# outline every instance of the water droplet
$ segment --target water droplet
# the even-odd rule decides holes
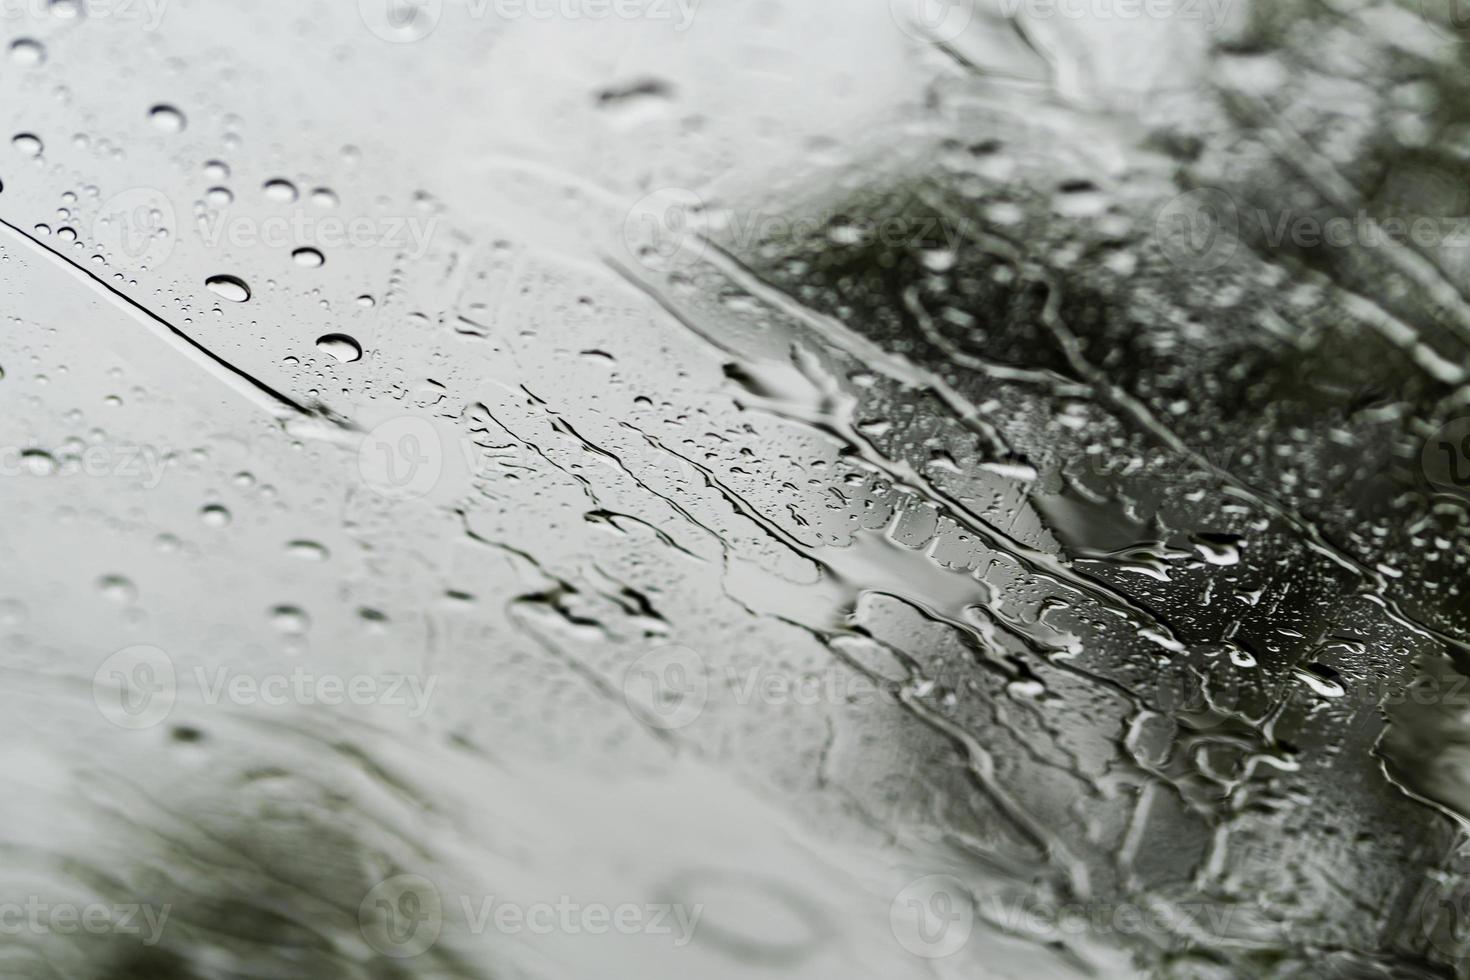
[[[74,19],[80,16],[82,12],[81,4],[76,0],[51,0],[50,7],[52,14],[58,18],[67,20]]]
[[[212,187],[206,193],[206,200],[209,205],[216,208],[221,208],[226,207],[233,202],[233,193],[226,188],[222,187]]]
[[[271,610],[271,620],[274,626],[283,633],[292,634],[301,634],[306,632],[310,624],[309,616],[298,608],[291,606],[278,606]]]
[[[367,308],[373,308],[376,304],[374,297],[365,294],[357,297],[357,303],[360,307]]]
[[[20,133],[13,137],[12,144],[23,154],[30,157],[38,157],[43,151],[43,143],[36,135],[28,133]]]
[[[137,594],[136,588],[132,582],[124,576],[116,575],[107,575],[99,579],[98,586],[104,597],[111,601],[121,604],[131,604],[136,600]]]
[[[229,301],[242,303],[248,301],[251,296],[250,288],[239,278],[227,275],[217,275],[206,280],[206,285],[216,294]]]
[[[295,250],[292,254],[293,258],[298,265],[309,268],[317,268],[322,266],[325,261],[323,254],[315,248],[303,247]]]
[[[299,196],[296,186],[288,180],[276,178],[266,182],[263,186],[264,193],[269,200],[279,203],[294,203]]]
[[[314,205],[324,208],[332,208],[338,206],[339,200],[335,192],[327,188],[317,188],[312,192],[311,200]]]
[[[210,160],[204,166],[204,170],[206,177],[212,181],[221,182],[229,178],[231,171],[227,164],[218,160]]]
[[[155,127],[161,131],[169,133],[177,133],[183,131],[186,126],[186,119],[183,113],[174,107],[166,104],[160,104],[152,107],[149,111],[149,117]]]
[[[308,540],[297,540],[288,543],[287,550],[292,557],[310,561],[325,561],[329,556],[328,548],[314,541]]]
[[[361,358],[363,353],[361,346],[355,339],[345,334],[335,333],[322,336],[315,342],[318,349],[328,354],[340,362],[346,363],[355,361]]]
[[[1297,668],[1294,672],[1297,678],[1319,695],[1329,698],[1342,697],[1346,692],[1338,673],[1327,666],[1317,663],[1312,663],[1303,668]]]
[[[204,507],[200,513],[202,521],[209,527],[224,527],[231,523],[232,516],[229,510],[222,505],[212,504]]]
[[[55,458],[48,452],[37,449],[29,449],[22,452],[20,458],[22,464],[29,473],[40,476],[50,475],[56,471],[57,466]]]
[[[13,42],[10,47],[11,57],[14,63],[23,67],[34,67],[43,63],[46,58],[46,50],[42,44],[30,38],[21,38]]]

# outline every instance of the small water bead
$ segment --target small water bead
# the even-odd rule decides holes
[[[315,248],[303,247],[295,250],[292,254],[293,258],[298,265],[308,268],[320,268],[325,262],[323,254]]]
[[[217,182],[221,182],[226,180],[230,177],[231,171],[227,164],[218,160],[210,160],[204,166],[204,171],[207,178],[212,181]]]
[[[376,304],[376,300],[370,295],[363,294],[357,297],[357,303],[360,307],[367,308],[373,308]]]
[[[310,620],[306,613],[294,606],[276,606],[271,612],[271,620],[274,626],[283,633],[297,635],[305,633],[309,627]]]
[[[288,542],[287,551],[290,556],[303,560],[319,562],[327,560],[329,553],[326,547],[314,541],[304,539]]]
[[[217,186],[209,189],[206,193],[206,201],[211,207],[218,208],[223,208],[229,206],[234,200],[232,192],[226,188]]]
[[[278,178],[268,181],[262,186],[267,199],[277,203],[293,203],[299,199],[299,193],[295,185],[287,180]]]
[[[201,519],[207,526],[219,528],[229,525],[233,519],[229,510],[221,504],[211,504],[203,507],[200,513]]]
[[[231,302],[243,303],[251,299],[251,291],[244,281],[236,277],[228,275],[217,275],[206,280],[206,284],[214,293]]]
[[[46,50],[40,42],[29,38],[20,38],[10,44],[10,53],[13,62],[22,67],[34,67],[43,63],[46,59]]]
[[[113,602],[126,605],[135,602],[137,597],[137,590],[135,585],[126,577],[119,575],[108,575],[99,579],[98,587],[104,597]]]
[[[79,0],[51,0],[50,7],[51,13],[60,19],[71,20],[82,15],[82,7]]]
[[[317,348],[342,363],[347,363],[359,360],[363,356],[363,351],[359,343],[353,338],[345,334],[334,333],[321,336],[316,342]]]
[[[338,206],[339,200],[335,192],[327,188],[316,188],[311,195],[311,200],[314,205],[324,208],[334,208]]]
[[[15,148],[28,157],[38,157],[43,152],[44,146],[41,140],[32,133],[20,133],[13,137],[12,142]]]
[[[155,127],[161,131],[169,133],[178,133],[183,131],[187,124],[184,114],[174,107],[166,104],[160,104],[152,107],[149,111],[149,117]]]

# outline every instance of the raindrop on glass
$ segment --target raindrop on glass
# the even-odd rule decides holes
[[[218,504],[212,504],[204,507],[200,513],[201,519],[208,527],[224,527],[231,523],[232,516],[228,509]]]
[[[317,348],[343,363],[352,362],[361,358],[363,354],[360,344],[353,338],[344,334],[335,333],[322,336],[316,342]]]
[[[223,298],[232,302],[242,303],[248,301],[251,296],[250,288],[239,278],[227,275],[217,275],[206,280],[206,285],[215,293]]]
[[[269,200],[279,203],[294,203],[299,196],[296,186],[289,181],[277,178],[266,182],[263,186],[264,193]]]
[[[169,133],[177,133],[183,131],[186,126],[185,116],[179,110],[172,106],[164,104],[160,104],[152,107],[149,112],[149,117],[155,127],[161,131]]]
[[[29,38],[22,38],[14,41],[10,46],[10,53],[13,62],[22,67],[34,67],[43,63],[46,58],[46,51],[43,45],[39,42]]]

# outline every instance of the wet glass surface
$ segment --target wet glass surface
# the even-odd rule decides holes
[[[1470,652],[1466,594],[1470,536],[1470,12],[1455,0],[321,0],[0,0],[0,296],[0,775],[0,976],[54,978],[361,977],[365,978],[1450,977],[1470,975]]]

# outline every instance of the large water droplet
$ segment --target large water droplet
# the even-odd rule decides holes
[[[361,358],[363,353],[361,346],[355,339],[347,335],[339,333],[323,335],[315,342],[318,349],[328,354],[340,362],[352,362]]]
[[[298,265],[309,268],[317,268],[322,266],[325,260],[323,254],[315,248],[305,247],[294,250],[292,254],[293,258]]]
[[[13,137],[12,144],[23,154],[30,157],[38,157],[42,152],[44,147],[42,141],[32,133],[20,133]]]
[[[10,46],[10,53],[13,62],[22,67],[34,67],[43,63],[46,58],[46,50],[40,42],[29,38],[21,38],[14,41]]]
[[[247,302],[251,296],[250,290],[244,281],[236,277],[227,275],[217,275],[206,280],[206,285],[215,293],[223,298],[232,302]]]
[[[200,512],[201,520],[209,527],[224,527],[231,523],[232,516],[229,510],[222,505],[212,504],[204,507]]]
[[[277,178],[266,182],[263,186],[264,193],[269,200],[279,203],[293,203],[300,197],[296,186],[288,180]]]
[[[29,449],[22,452],[20,458],[23,466],[30,474],[42,476],[49,475],[55,472],[57,467],[55,458],[48,452],[37,449]]]
[[[149,117],[155,127],[161,131],[171,133],[177,133],[183,131],[186,126],[186,119],[183,113],[174,107],[166,104],[160,104],[152,107],[149,112]]]

